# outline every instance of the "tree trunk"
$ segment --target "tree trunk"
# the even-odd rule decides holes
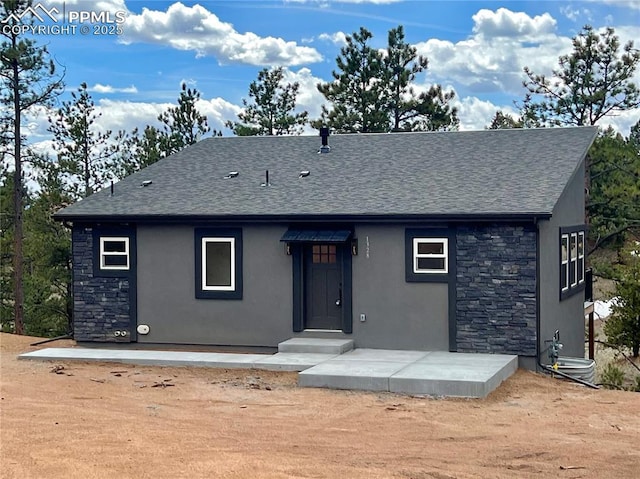
[[[15,116],[13,125],[14,129],[14,214],[15,218],[14,229],[14,248],[13,255],[14,289],[14,317],[15,333],[20,335],[24,334],[24,315],[23,264],[23,187],[22,170],[21,147],[21,137],[20,126],[21,122],[19,76],[19,67],[17,59],[12,60],[13,80],[12,84]],[[13,41],[13,47],[15,48],[16,39],[14,36]]]
[[[640,354],[640,343],[638,342],[634,342],[632,349],[632,352],[633,358],[638,358]]]

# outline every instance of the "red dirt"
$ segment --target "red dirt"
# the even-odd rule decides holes
[[[0,405],[1,411],[0,476],[4,478],[314,478],[412,478],[419,479],[478,478],[637,478],[640,470],[640,393],[594,390],[521,370],[485,400],[437,399],[378,393],[305,389],[296,387],[296,374],[246,370],[148,367],[98,363],[17,361],[17,353],[37,349],[28,345],[36,339],[0,334]],[[51,347],[72,346],[72,341],[51,343]]]

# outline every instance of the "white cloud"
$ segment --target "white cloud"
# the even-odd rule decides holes
[[[272,37],[260,37],[253,32],[240,33],[235,30],[232,24],[221,21],[216,15],[199,5],[189,7],[178,2],[171,5],[165,12],[143,8],[142,14],[130,14],[123,28],[124,34],[119,38],[122,43],[129,44],[138,42],[168,45],[178,50],[195,51],[197,56],[215,56],[221,64],[230,63],[239,63],[263,66],[296,65],[321,61],[322,57],[314,48],[298,45],[294,42]]]
[[[342,46],[346,45],[346,35],[343,31],[339,31],[332,34],[327,33],[323,33],[318,36],[319,40],[330,42],[338,46]]]
[[[308,111],[310,119],[315,119],[320,117],[322,106],[326,101],[323,95],[317,90],[317,84],[325,81],[321,78],[313,76],[312,72],[307,68],[301,68],[296,72],[285,69],[284,80],[287,83],[298,83],[300,84],[296,101],[297,105],[297,110],[302,111]]]
[[[94,86],[86,88],[89,92],[93,92],[105,94],[118,93],[134,93],[132,94],[138,93],[137,88],[133,85],[126,87],[120,88],[114,87],[110,85],[104,85],[97,82]]]
[[[513,12],[505,8],[500,8],[496,11],[485,9],[479,10],[472,18],[474,21],[473,33],[489,38],[496,38],[503,37],[512,38],[516,37],[520,40],[525,40],[537,39],[541,35],[554,34],[557,24],[556,20],[548,13],[536,16],[532,18],[527,13],[521,12]]]
[[[460,119],[460,130],[481,130],[490,124],[496,112],[499,110],[506,114],[510,114],[516,118],[519,116],[517,111],[511,106],[504,106],[496,105],[489,101],[480,99],[476,97],[467,97],[460,99],[457,98],[452,101],[452,105],[458,107],[458,116]]]
[[[521,12],[511,12],[503,7],[494,12],[483,8],[473,16],[474,23],[473,33],[470,37],[455,43],[446,40],[432,39],[415,45],[419,54],[429,57],[430,65],[428,71],[432,81],[462,84],[475,94],[497,92],[523,96],[522,82],[524,78],[523,67],[527,66],[537,73],[549,74],[556,65],[559,56],[570,51],[572,47],[571,39],[556,34],[556,21],[547,13],[533,17]]]

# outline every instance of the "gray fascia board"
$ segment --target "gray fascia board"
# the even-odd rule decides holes
[[[417,223],[426,221],[443,223],[452,222],[456,223],[467,222],[536,222],[541,219],[548,219],[553,215],[549,212],[523,213],[442,214],[420,215],[395,214],[329,215],[219,215],[213,216],[191,215],[139,215],[107,215],[103,216],[71,215],[54,214],[53,218],[58,221],[84,223],[150,223],[177,224],[207,222],[244,223],[304,222],[309,223],[369,223],[373,222],[378,223]]]

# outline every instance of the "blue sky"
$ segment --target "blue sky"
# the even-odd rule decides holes
[[[158,113],[177,98],[181,81],[197,87],[202,94],[200,108],[208,117],[212,127],[229,134],[223,125],[226,120],[235,120],[250,83],[263,67],[286,66],[287,80],[300,82],[299,105],[316,117],[324,99],[315,89],[316,82],[329,80],[345,36],[364,26],[374,34],[373,46],[384,48],[388,30],[403,24],[407,38],[430,62],[428,72],[418,78],[417,89],[436,83],[455,90],[462,130],[484,128],[497,109],[515,112],[513,102],[524,97],[522,68],[527,65],[539,73],[549,73],[557,63],[558,56],[571,51],[571,39],[586,23],[598,28],[612,26],[623,40],[640,40],[640,1],[610,0],[574,1],[502,1],[302,0],[259,1],[253,0],[202,1],[67,0],[64,5],[65,12],[125,12],[126,20],[120,24],[121,36],[105,30],[100,35],[75,33],[38,36],[64,68],[67,93],[86,81],[101,113],[99,128],[117,130],[153,124]],[[640,116],[640,109],[606,120],[625,135]],[[33,117],[29,130],[33,142],[46,142],[46,113]],[[62,0],[45,0],[41,4],[62,10]],[[88,21],[81,25],[100,27],[99,22]],[[635,79],[640,84],[640,71]]]

